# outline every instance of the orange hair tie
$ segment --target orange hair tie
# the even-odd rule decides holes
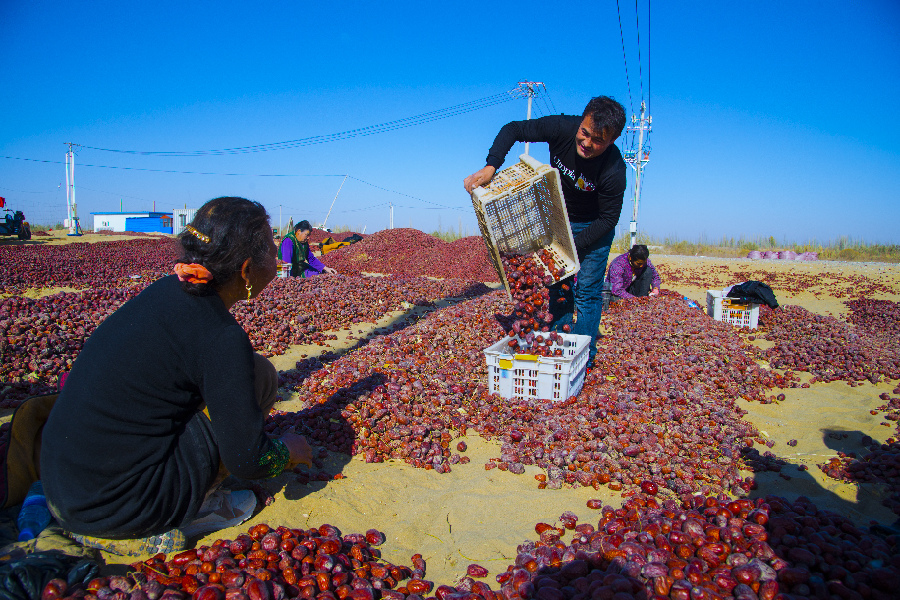
[[[180,281],[194,284],[201,283],[209,283],[213,278],[211,272],[203,266],[199,264],[192,264],[176,263],[174,270]]]

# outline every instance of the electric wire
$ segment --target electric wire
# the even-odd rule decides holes
[[[228,173],[170,170],[90,164],[80,164],[79,167],[88,167],[175,174],[203,175],[208,176],[261,177],[346,177],[380,190],[405,197],[434,206],[439,209],[454,210],[467,212],[471,209],[443,205],[415,196],[380,186],[365,180],[346,174],[262,174]],[[50,164],[65,164],[61,161],[7,156],[0,156],[0,159],[7,159]],[[427,207],[417,207],[427,209]]]
[[[256,177],[344,177],[346,174],[264,174],[230,173],[199,171],[192,171],[165,169],[158,169],[135,167],[104,165],[80,163],[78,167],[89,167],[148,172],[178,174],[217,176]],[[63,161],[27,158],[8,156],[0,156],[0,159],[8,159],[51,164],[64,164]]]
[[[54,193],[58,190],[42,191],[32,191],[18,190],[1,186],[0,185],[0,190],[3,190],[7,192],[21,193],[30,194],[39,194]]]
[[[641,94],[641,99],[643,103],[644,100],[643,84],[641,55],[640,32],[638,8],[638,0],[635,0],[635,13],[636,21],[637,43],[638,60],[639,70],[639,78]]]
[[[631,91],[627,65],[627,60],[625,50],[624,37],[621,19],[619,0],[616,0],[617,4],[617,10],[620,32],[620,37],[622,46],[624,67],[625,66],[626,81],[630,106],[632,114],[634,114],[634,108]]]
[[[119,196],[121,198],[126,198],[149,202],[153,201],[153,200],[145,198],[127,195],[116,192],[110,192],[108,191],[89,188],[79,184],[78,188],[79,190],[94,191],[92,192],[107,194],[115,196]]]
[[[550,103],[552,107],[553,111],[551,114],[559,114],[555,106],[555,103],[553,103],[552,98],[549,93],[549,92],[546,87],[546,85],[543,85],[545,94]]]
[[[545,109],[547,115],[551,115],[555,113],[554,112],[551,108],[549,103],[548,102],[545,94],[543,94],[539,95]]]
[[[392,193],[412,199],[429,204],[431,204],[439,208],[468,212],[468,209],[462,209],[464,208],[446,206],[398,191],[386,188],[355,177],[351,175],[349,178],[364,184],[380,190]]]
[[[242,154],[291,149],[341,140],[367,136],[410,127],[436,121],[490,107],[523,97],[524,92],[520,86],[502,93],[453,106],[371,126],[353,129],[331,134],[314,136],[294,140],[264,144],[212,150],[174,151],[150,151],[103,148],[81,144],[82,148],[91,150],[134,155],[170,157],[213,156]]]

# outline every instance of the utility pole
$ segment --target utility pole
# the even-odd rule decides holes
[[[349,175],[345,175],[345,176],[332,202],[328,212],[322,226],[322,229],[326,229],[327,220],[331,213],[335,202],[341,190]]]
[[[649,146],[645,149],[645,135],[651,131],[652,115],[645,115],[646,107],[642,100],[641,107],[641,115],[639,120],[632,114],[632,125],[627,128],[628,131],[639,133],[637,151],[626,151],[625,160],[635,171],[635,177],[633,201],[633,215],[630,224],[630,246],[632,247],[636,244],[637,230],[637,220],[640,196],[642,168],[649,160]]]
[[[75,201],[74,168],[75,168],[73,148],[78,145],[68,141],[69,150],[66,154],[66,188],[67,208],[68,236],[81,236],[78,224],[77,209]]]
[[[390,210],[389,225],[389,229],[393,229],[394,228],[393,223],[393,206],[392,202],[389,202]]]
[[[536,93],[535,87],[545,85],[541,82],[521,81],[517,83],[520,87],[525,86],[527,97],[527,109],[526,120],[531,120],[532,104],[532,100]],[[529,142],[525,142],[525,154],[529,155]]]
[[[279,220],[278,231],[279,237],[284,237],[283,231],[282,210],[282,205],[279,205]]]

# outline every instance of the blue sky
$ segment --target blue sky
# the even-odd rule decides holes
[[[844,235],[872,242],[900,243],[900,126],[894,116],[900,96],[900,4],[893,0],[862,2],[624,2],[563,2],[428,3],[424,2],[222,2],[86,3],[0,0],[0,157],[0,178],[0,195],[36,223],[53,223],[65,217],[64,141],[108,149],[193,151],[280,142],[384,123],[499,94],[522,80],[544,81],[550,94],[535,101],[534,117],[553,111],[578,114],[591,96],[608,93],[623,103],[629,115],[647,98],[653,119],[651,162],[646,166],[639,229],[656,236],[773,236],[783,241],[830,240]],[[76,156],[76,186],[79,214],[88,224],[93,211],[140,210],[194,207],[217,195],[243,195],[263,202],[274,218],[323,220],[345,173],[349,175],[327,223],[372,231],[388,227],[388,202],[394,203],[394,226],[478,230],[462,178],[481,167],[496,131],[509,120],[525,118],[525,100],[514,101],[397,131],[293,149],[228,156],[154,157],[81,149]],[[632,211],[630,184],[619,226],[626,229]],[[213,175],[160,173],[121,168],[218,173]],[[546,145],[536,144],[530,153],[547,162]],[[517,146],[506,160],[509,165],[523,150]]]

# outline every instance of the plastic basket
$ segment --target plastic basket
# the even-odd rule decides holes
[[[491,260],[507,292],[509,288],[500,258],[500,253],[530,253],[545,249],[551,253],[557,266],[564,270],[563,279],[577,273],[580,267],[560,183],[559,171],[523,153],[518,163],[496,173],[490,184],[474,189],[471,196],[482,236],[488,249]]]
[[[579,393],[584,383],[586,365],[588,360],[590,336],[567,334],[559,334],[563,339],[563,357],[546,357],[527,354],[510,354],[508,342],[513,338],[507,337],[484,350],[488,373],[488,391],[504,398],[541,399],[556,401],[565,400]]]
[[[721,290],[707,290],[707,314],[716,320],[728,323],[738,327],[746,327],[751,330],[757,328],[759,315],[759,304],[753,303],[741,303],[736,299],[727,297]]]

